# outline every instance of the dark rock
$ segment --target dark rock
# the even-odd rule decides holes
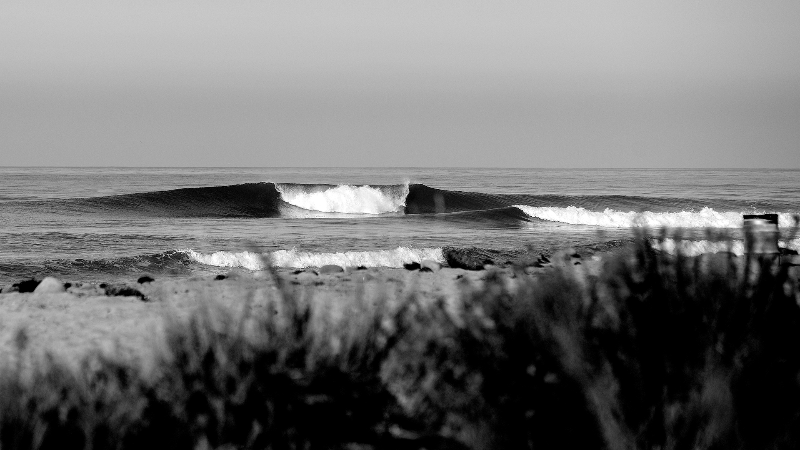
[[[413,262],[409,263],[403,264],[403,267],[407,270],[413,271],[414,270],[419,270],[421,266],[420,265],[418,262]]]
[[[550,263],[550,259],[545,255],[540,253],[539,262],[544,263]]]
[[[68,289],[74,285],[70,282],[65,282],[64,284],[64,288],[67,289]]]
[[[149,283],[156,281],[151,277],[146,275],[141,277],[136,281],[140,284]]]
[[[225,280],[227,278],[226,275],[220,274],[219,275],[215,275],[217,276],[213,279],[216,280]]]
[[[442,250],[445,260],[450,268],[460,268],[468,270],[483,270],[485,265],[490,264],[494,264],[492,257],[499,252],[472,247],[466,248],[444,247]]]
[[[573,265],[579,265],[583,264],[579,261],[577,261],[573,263],[575,264]]]
[[[581,255],[578,253],[576,252],[570,255],[573,258],[581,258]]]
[[[344,270],[341,266],[335,265],[325,265],[321,267],[320,266],[319,272],[320,274],[324,274],[339,273],[344,272]]]
[[[97,286],[99,286],[99,288],[104,289],[108,286],[107,283],[101,283]]]
[[[780,247],[779,250],[779,254],[782,255],[798,255],[798,251],[792,249]]]
[[[16,288],[16,292],[25,293],[30,293],[34,291],[41,281],[32,278],[32,279],[19,282],[12,285],[12,289]]]
[[[368,268],[364,266],[359,266],[355,269],[360,271],[363,270],[368,270]]]
[[[304,272],[306,270],[304,269],[297,269],[292,272],[292,274],[296,275]]]
[[[123,285],[106,285],[105,290],[105,295],[110,296],[126,296],[137,297],[144,301],[148,301],[147,297],[141,292],[136,289]]]

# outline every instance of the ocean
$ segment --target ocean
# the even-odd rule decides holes
[[[53,275],[68,281],[129,280],[145,274],[166,277],[205,276],[234,269],[262,270],[266,254],[276,266],[298,268],[324,265],[401,267],[405,263],[429,259],[444,261],[443,249],[480,249],[512,252],[524,249],[545,254],[558,249],[630,239],[636,227],[656,234],[665,229],[681,229],[688,240],[687,251],[699,253],[724,249],[709,239],[709,230],[725,233],[734,239],[733,252],[740,251],[742,214],[778,213],[786,247],[800,249],[800,240],[788,233],[800,209],[800,170],[692,170],[608,169],[586,170],[421,168],[0,168],[0,283]]]

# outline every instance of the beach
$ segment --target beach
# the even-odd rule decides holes
[[[270,272],[236,270],[222,276],[156,280],[142,283],[133,282],[120,284],[71,282],[64,292],[52,293],[0,292],[0,359],[14,358],[17,335],[22,328],[26,331],[29,351],[40,356],[47,352],[70,364],[78,362],[87,352],[98,350],[110,354],[138,359],[146,363],[162,343],[165,320],[185,317],[207,304],[224,307],[240,315],[245,305],[257,312],[280,298],[281,292]],[[467,270],[444,267],[436,272],[387,268],[348,269],[340,273],[324,274],[314,269],[300,270],[279,269],[275,273],[285,288],[312,302],[314,310],[323,310],[337,321],[346,313],[359,315],[360,311],[342,311],[354,298],[360,296],[365,299],[385,300],[391,305],[397,305],[412,295],[426,302],[443,299],[455,308],[463,290],[479,287],[487,276],[496,272],[513,290],[518,277],[535,277],[544,275],[556,268],[570,268],[578,275],[597,272],[602,264],[599,256],[573,257],[574,249],[553,258],[553,263],[538,267],[492,267],[482,270]],[[124,287],[134,290],[142,295],[125,295]]]

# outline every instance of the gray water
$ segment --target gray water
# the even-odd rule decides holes
[[[746,213],[781,212],[785,218],[800,211],[800,170],[583,170],[370,168],[323,169],[303,168],[0,168],[0,280],[7,281],[27,276],[60,275],[82,280],[106,277],[133,277],[145,271],[183,276],[210,268],[175,251],[191,250],[208,255],[219,252],[231,255],[247,251],[268,252],[293,249],[305,253],[372,252],[399,248],[433,249],[445,246],[502,249],[532,248],[545,250],[631,237],[631,228],[620,224],[627,212],[650,214],[673,225],[691,228],[714,226],[735,231],[728,219]],[[265,182],[310,185],[394,185],[419,184],[442,190],[481,194],[517,194],[520,205],[549,209],[547,218],[525,215],[514,209],[511,219],[488,207],[478,217],[463,212],[451,214],[403,214],[403,210],[385,214],[316,213],[301,217],[282,213],[278,217],[206,216],[201,212],[194,216],[179,204],[184,198],[158,197],[158,208],[140,206],[140,193],[169,192],[183,188],[216,187]],[[208,199],[190,193],[191,201],[201,206]],[[102,204],[75,203],[76,199],[102,199]]]

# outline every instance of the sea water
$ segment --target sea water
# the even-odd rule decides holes
[[[657,231],[681,229],[689,240],[682,248],[695,253],[726,250],[740,251],[742,214],[778,213],[785,247],[800,248],[800,241],[788,233],[800,208],[800,170],[604,170],[361,168],[0,168],[0,282],[52,275],[79,281],[134,278],[142,274],[179,277],[219,272],[236,267],[254,271],[263,268],[265,254],[274,265],[297,268],[324,265],[400,267],[405,263],[426,259],[443,260],[443,248],[473,248],[511,251],[526,248],[541,252],[631,238],[634,228]],[[733,246],[708,241],[707,230],[728,231],[735,241]]]

